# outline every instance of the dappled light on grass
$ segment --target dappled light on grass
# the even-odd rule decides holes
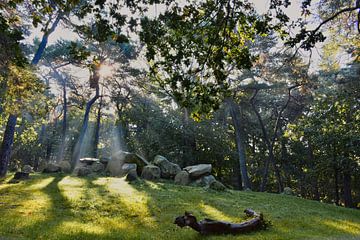
[[[83,195],[85,188],[86,180],[75,177],[69,176],[65,176],[62,180],[58,182],[58,186],[61,192],[64,196],[66,198],[71,201],[73,201],[80,200]]]
[[[328,226],[332,228],[340,230],[347,233],[352,234],[359,236],[359,240],[360,238],[360,223],[356,223],[344,220],[325,220],[323,223]]]
[[[26,189],[33,190],[40,190],[46,187],[52,182],[53,182],[55,178],[53,177],[50,177],[43,179],[38,182],[31,185]]]
[[[210,217],[207,217],[216,220],[228,221],[230,222],[234,221],[234,218],[232,218],[226,215],[222,212],[215,208],[209,205],[203,203],[203,202],[199,204],[199,208],[207,215]],[[241,211],[240,208],[239,211]]]
[[[166,182],[157,182],[141,181],[129,184],[122,178],[93,177],[81,178],[59,174],[44,175],[34,174],[30,180],[15,184],[4,184],[5,188],[0,189],[0,237],[7,237],[17,239],[94,239],[98,240],[119,239],[169,239],[173,240],[196,239],[204,239],[190,228],[179,228],[173,224],[174,218],[183,214],[185,210],[192,211],[199,220],[206,218],[236,222],[244,221],[243,208],[252,208],[257,211],[263,212],[266,219],[272,221],[272,226],[267,230],[245,235],[235,236],[230,235],[207,237],[208,240],[219,239],[229,240],[236,239],[258,240],[273,239],[356,239],[360,234],[360,212],[300,199],[295,197],[285,197],[280,195],[263,193],[230,191],[226,193],[221,193],[198,188],[174,185]]]
[[[132,186],[122,178],[100,178],[92,182],[93,184],[103,186],[112,194],[115,194],[115,197],[119,197],[116,200],[120,202],[126,210],[128,215],[127,217],[134,220],[136,219],[147,226],[152,227],[156,226],[156,222],[149,210],[148,205],[149,198],[147,194],[139,191]]]
[[[68,221],[61,223],[59,227],[58,226],[57,231],[62,232],[68,233],[70,236],[72,233],[81,232],[82,232],[94,234],[102,234],[105,232],[104,228],[96,224],[77,222],[79,221]]]

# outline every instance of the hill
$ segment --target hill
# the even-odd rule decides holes
[[[0,239],[141,239],[238,239],[360,239],[360,211],[343,208],[290,196],[265,193],[234,191],[230,191],[222,193],[198,188],[181,186],[160,182],[140,182],[129,184],[120,178],[81,178],[63,175],[56,175],[34,174],[31,180],[15,184],[0,183]],[[187,228],[182,229],[173,224],[174,218],[183,214],[185,210],[190,211],[200,219],[205,217],[230,221],[239,222],[244,220],[243,211],[247,207],[263,213],[266,219],[271,221],[272,225],[269,229],[238,236],[219,236],[203,237],[191,229]]]

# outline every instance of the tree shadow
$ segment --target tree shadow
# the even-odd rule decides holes
[[[353,211],[291,197],[248,192],[217,192],[194,187],[180,186],[162,182],[155,182],[140,181],[129,184],[122,179],[117,178],[97,177],[80,178],[76,177],[56,174],[36,176],[33,180],[16,185],[12,185],[0,191],[0,233],[7,237],[34,239],[204,239],[274,239],[278,238],[287,239],[302,239],[311,237],[338,236],[347,236],[360,231],[360,213],[354,215]],[[263,212],[266,219],[271,220],[273,225],[270,229],[239,236],[225,236],[205,237],[188,228],[178,228],[174,223],[174,218],[182,214],[186,211],[192,211],[198,219],[207,218],[237,222],[244,220],[243,212],[244,208],[252,208],[257,211]],[[329,212],[335,213],[333,217],[329,216]],[[340,227],[347,224],[351,227]]]

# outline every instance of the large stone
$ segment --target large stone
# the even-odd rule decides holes
[[[134,163],[126,163],[122,165],[122,171],[124,175],[128,174],[131,170],[133,170],[137,171],[137,165]]]
[[[62,161],[58,164],[60,167],[62,172],[66,173],[70,173],[71,171],[71,164],[67,161]]]
[[[8,183],[17,183],[21,181],[22,180],[26,180],[30,178],[29,173],[25,172],[16,172],[14,176]]]
[[[76,169],[75,172],[77,172],[77,176],[81,177],[90,175],[92,172],[90,168],[86,167],[80,167]]]
[[[45,160],[41,159],[40,161],[39,159],[38,165],[36,169],[38,172],[43,172],[45,168],[46,168],[48,164]]]
[[[160,155],[156,155],[158,156],[155,156],[153,163],[160,168],[161,172],[161,177],[164,178],[173,178],[177,175],[176,174],[180,172],[181,170],[180,166],[176,164],[171,162],[164,157]]]
[[[190,176],[190,178],[195,179],[197,179],[205,175],[209,175],[210,174],[212,169],[212,165],[210,164],[197,164],[199,165],[189,166],[184,168],[184,170],[188,172]]]
[[[82,158],[79,160],[81,164],[86,165],[91,165],[95,163],[99,163],[100,161],[100,160],[96,158],[92,158],[86,157],[87,158]]]
[[[34,173],[34,172],[33,168],[29,165],[24,165],[22,168],[22,172],[25,173]]]
[[[138,171],[138,172],[142,172],[142,170],[148,163],[147,161],[136,154],[123,151],[119,151],[113,155],[107,165],[107,170],[110,174],[112,176],[121,176],[125,175],[123,171],[122,166],[126,163],[133,163],[137,165]]]
[[[99,162],[95,162],[97,163],[93,163],[90,167],[92,172],[98,173],[104,171],[105,168],[103,164]]]
[[[226,189],[226,187],[220,182],[216,180],[214,181],[210,184],[210,188],[217,191],[225,191]]]
[[[131,169],[127,174],[125,180],[129,182],[132,182],[137,180],[138,179],[138,175],[136,169]]]
[[[282,194],[287,195],[294,195],[293,190],[289,187],[285,187],[282,193]]]
[[[177,174],[176,175],[174,179],[174,183],[177,184],[184,185],[188,185],[190,182],[190,177],[188,172],[186,171],[181,171]]]
[[[215,177],[212,175],[206,175],[208,176],[204,176],[198,179],[194,182],[196,186],[207,187],[208,187],[215,181],[216,181]]]
[[[141,176],[143,179],[150,180],[154,180],[159,179],[161,175],[161,171],[160,168],[154,165],[148,165],[143,168]]]
[[[106,166],[107,164],[110,160],[110,158],[105,157],[101,157],[103,158],[100,158],[100,162]]]
[[[58,165],[54,163],[48,163],[44,169],[43,172],[46,173],[54,173],[61,172],[61,167]]]

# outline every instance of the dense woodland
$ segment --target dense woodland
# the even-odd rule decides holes
[[[359,207],[360,199],[360,31],[359,25],[360,11],[359,1],[351,0],[332,1],[322,0],[285,1],[271,0],[265,12],[260,13],[252,2],[237,0],[182,1],[162,0],[92,1],[70,0],[1,0],[0,8],[0,176],[3,177],[25,165],[30,165],[37,169],[46,162],[70,161],[73,167],[82,156],[106,159],[119,150],[134,152],[149,160],[160,154],[183,167],[201,163],[211,163],[215,176],[229,188],[280,193],[288,186],[300,197],[348,207]],[[299,18],[288,13],[287,9],[295,5]],[[55,40],[49,40],[55,34],[62,35]],[[75,40],[65,36],[71,34],[76,36]]]

